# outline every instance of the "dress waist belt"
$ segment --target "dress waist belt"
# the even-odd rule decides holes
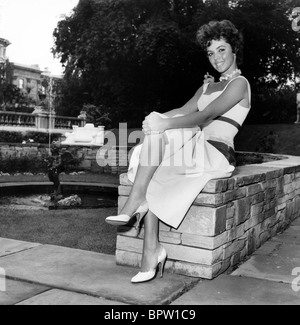
[[[216,141],[211,140],[207,140],[208,144],[209,143],[222,153],[228,161],[230,165],[236,167],[236,157],[235,152],[233,148],[229,146],[224,143]]]
[[[226,117],[220,116],[214,119],[215,120],[226,122],[234,126],[239,130],[241,129],[241,125],[237,122],[232,119]]]

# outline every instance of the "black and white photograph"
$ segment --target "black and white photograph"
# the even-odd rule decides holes
[[[128,321],[133,323],[150,320],[203,321],[203,306],[269,306],[300,305],[300,0],[0,0],[0,306],[39,306],[88,305],[99,306],[97,321]]]

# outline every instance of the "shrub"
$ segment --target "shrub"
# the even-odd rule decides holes
[[[0,131],[0,142],[7,143],[22,143],[23,139],[23,134],[18,132],[2,131]]]
[[[273,131],[270,131],[269,134],[260,139],[255,149],[256,152],[269,153],[276,153],[276,149],[278,146],[279,137],[277,133]]]
[[[263,88],[260,93],[252,93],[252,108],[246,121],[247,124],[270,124],[293,123],[296,119],[297,112],[296,107],[296,94],[293,89],[287,88],[279,90],[270,88]]]
[[[11,157],[5,158],[0,156],[0,171],[4,173],[10,173],[8,174],[18,173],[22,173],[27,172],[36,173],[45,172],[46,170],[46,165],[44,160],[43,158],[45,157],[38,157],[40,158],[29,156],[15,157]]]
[[[34,140],[35,143],[45,144],[49,143],[49,135],[46,133],[39,132],[35,132],[33,131],[24,133],[7,131],[0,131],[0,142],[5,143],[22,143],[23,141],[27,141],[30,139]],[[51,144],[53,141],[57,141],[63,136],[60,134],[51,134]]]
[[[40,132],[27,132],[24,137],[25,142],[26,141],[30,139],[34,140],[35,143],[45,144],[49,143],[49,134]],[[60,134],[51,134],[50,137],[50,143],[52,143],[54,141],[59,141],[59,139],[63,136]]]
[[[47,167],[49,156],[48,154],[30,155],[26,155],[18,157],[16,156],[5,157],[0,155],[0,172],[5,173],[13,174],[18,173],[31,173],[35,174],[40,173],[48,173]],[[81,159],[73,158],[72,155],[67,152],[62,152],[63,167],[63,171],[67,173],[80,171],[83,168],[80,168]]]

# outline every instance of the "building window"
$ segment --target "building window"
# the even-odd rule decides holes
[[[0,44],[0,57],[4,58],[5,60],[6,56],[6,47]]]
[[[24,80],[23,79],[19,79],[18,81],[18,85],[19,89],[24,89]]]

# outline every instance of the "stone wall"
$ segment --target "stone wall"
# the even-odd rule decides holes
[[[14,144],[0,143],[0,155],[3,159],[7,158],[16,158],[24,156],[29,156],[35,158],[45,154],[47,154],[48,150],[47,151],[47,146],[43,145],[31,144],[21,145],[23,144]]]
[[[176,273],[196,277],[211,279],[228,270],[233,268],[248,257],[264,243],[289,225],[291,221],[300,216],[300,157],[285,156],[288,159],[237,167],[234,174],[231,178],[210,181],[196,199],[182,223],[178,229],[173,229],[166,225],[161,223],[160,228],[160,240],[168,252],[167,268]],[[143,228],[138,236],[135,228],[123,227],[118,232],[116,257],[117,263],[121,265],[140,266],[143,241]],[[119,210],[125,203],[132,188],[126,174],[120,176],[119,199]]]

